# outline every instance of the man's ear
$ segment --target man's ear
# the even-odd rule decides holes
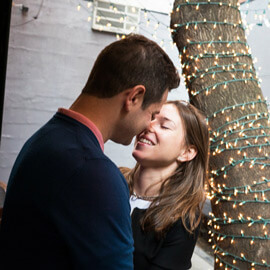
[[[145,91],[146,91],[145,86],[141,85],[137,85],[128,90],[126,96],[125,95],[125,100],[124,107],[126,111],[129,111],[133,109],[131,108],[137,107],[141,107],[142,104],[144,99]]]
[[[180,162],[184,162],[189,161],[193,159],[194,159],[197,154],[197,150],[195,146],[192,145],[188,147],[178,156],[177,161]]]

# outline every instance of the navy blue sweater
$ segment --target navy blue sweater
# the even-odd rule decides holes
[[[124,178],[112,161],[104,155],[96,138],[89,128],[77,121],[60,113],[56,113],[54,117],[25,143],[13,167],[9,181],[0,233],[0,269],[59,269],[91,269],[96,270],[133,269],[132,260],[133,245],[131,225],[128,187]]]

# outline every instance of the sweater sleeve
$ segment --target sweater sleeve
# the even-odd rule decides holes
[[[84,164],[71,178],[55,199],[53,213],[54,219],[57,227],[68,248],[74,269],[101,269],[105,270],[124,269],[130,270],[133,269],[133,244],[130,215],[129,194],[127,185],[122,175],[114,164],[108,160],[104,159],[95,159],[93,160],[86,160]]]
[[[191,258],[194,250],[198,235],[199,228],[198,227],[193,235],[187,232],[182,223],[179,219],[171,228],[167,233],[165,237],[164,241],[159,251],[153,259],[151,268],[148,270],[155,270],[164,269],[177,270],[182,269],[180,270],[191,269]]]

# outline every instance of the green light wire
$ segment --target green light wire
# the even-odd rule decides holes
[[[238,165],[246,163],[252,163],[253,167],[255,165],[261,165],[270,166],[270,164],[266,163],[256,162],[256,160],[269,160],[270,158],[268,157],[263,157],[249,158],[245,157],[240,160],[236,161],[234,164],[224,165],[221,169],[215,170],[210,173],[210,175],[214,175],[219,176],[226,172],[226,173],[230,170],[237,165]]]
[[[226,190],[230,190],[239,189],[237,190],[241,189],[245,189],[249,187],[253,187],[264,184],[269,183],[270,183],[270,179],[266,179],[263,181],[259,182],[255,184],[250,185],[238,186],[229,188],[225,186],[224,189]]]
[[[270,240],[270,237],[263,235],[265,236],[249,236],[242,234],[244,235],[227,235],[219,232],[212,229],[211,231],[212,233],[222,237],[225,239],[229,237],[230,238],[237,239],[239,238],[244,239],[261,240]]]
[[[195,80],[197,79],[201,79],[201,78],[211,74],[215,75],[219,73],[225,73],[240,72],[245,74],[246,73],[250,73],[256,75],[253,70],[247,70],[239,69],[236,69],[232,70],[219,70],[205,73],[199,76],[194,75],[194,77],[193,75],[191,79],[188,78],[189,82],[190,83],[191,83]]]
[[[270,267],[270,265],[266,263],[264,264],[258,262],[254,262],[245,258],[245,256],[241,257],[237,256],[226,251],[225,251],[218,246],[216,247],[216,251],[222,251],[220,252],[225,254],[225,256],[229,256],[233,257],[233,258],[244,262],[248,262],[248,263],[260,266],[263,266]]]
[[[241,29],[241,30],[245,30],[241,23],[222,22],[213,21],[209,21],[205,20],[206,21],[194,21],[186,23],[180,24],[174,24],[174,27],[180,28],[184,26],[188,29],[190,25],[194,25],[195,27],[201,24],[213,24],[215,28],[218,25],[223,25],[237,27]],[[176,30],[174,29],[172,29],[172,33],[176,32]]]
[[[226,107],[215,112],[211,115],[207,117],[207,120],[211,119],[212,117],[216,117],[217,114],[222,113],[222,114],[226,112],[225,111],[233,109],[233,110],[239,107],[242,107],[248,105],[254,105],[259,103],[263,103],[267,105],[267,104],[266,100],[262,100],[261,99],[257,100],[244,103],[236,104],[235,105]]]
[[[176,9],[176,13],[178,8],[179,9],[183,6],[191,6],[196,5],[194,6],[206,5],[210,5],[227,6],[233,8],[239,11],[239,6],[235,6],[231,4],[226,3],[219,1],[221,2],[209,2],[211,1],[203,2],[192,2],[186,1],[186,3],[182,3],[177,5]]]
[[[202,93],[202,92],[206,92],[207,95],[210,90],[215,90],[216,88],[217,87],[223,85],[225,86],[231,83],[240,82],[254,81],[255,82],[258,84],[258,80],[253,78],[246,78],[244,79],[237,79],[229,80],[217,83],[214,84],[200,90],[195,91],[197,92],[191,91],[191,93],[194,97],[195,96]]]

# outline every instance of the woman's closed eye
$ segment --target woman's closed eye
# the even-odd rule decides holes
[[[161,128],[164,129],[171,129],[167,126],[161,125]]]

